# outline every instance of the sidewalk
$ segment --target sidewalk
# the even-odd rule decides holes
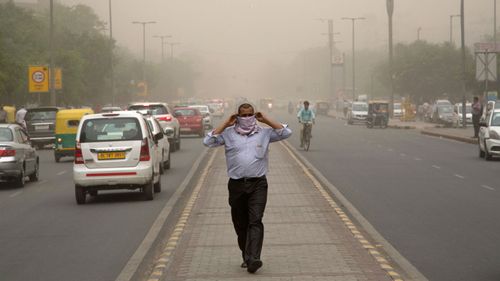
[[[423,121],[404,122],[398,119],[390,119],[389,124],[389,128],[398,129],[412,129],[419,130],[422,134],[456,140],[457,141],[474,144],[477,144],[477,140],[470,137],[474,135],[473,128],[471,124],[467,124],[467,128],[446,128],[432,123],[422,122]],[[344,119],[344,116],[338,116],[338,113],[334,111],[330,111],[329,114],[330,117],[338,119]]]
[[[264,217],[265,235],[262,257],[264,265],[256,274],[249,274],[240,265],[242,261],[231,219],[228,199],[226,166],[223,149],[212,150],[212,157],[182,215],[173,233],[156,263],[149,281],[167,280],[172,281],[258,280],[263,281],[361,281],[367,280],[380,281],[403,280],[383,254],[379,252],[362,230],[353,223],[322,186],[284,145],[278,143],[271,146],[270,157],[269,186],[268,201]]]

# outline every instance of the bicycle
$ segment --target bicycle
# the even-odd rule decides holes
[[[303,137],[304,150],[307,151],[308,151],[310,147],[310,143],[312,127],[313,123],[309,121],[310,122],[303,122]]]

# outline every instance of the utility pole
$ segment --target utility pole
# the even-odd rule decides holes
[[[161,42],[161,61],[164,62],[164,48],[165,44],[164,40],[167,38],[171,38],[173,36],[169,35],[157,35],[152,37],[156,38],[160,38]]]
[[[147,80],[146,79],[145,71],[146,59],[146,25],[150,24],[154,24],[157,22],[153,21],[134,21],[133,24],[141,24],[143,28],[143,68],[143,81]]]
[[[115,103],[115,85],[114,68],[113,47],[114,45],[113,40],[113,36],[112,15],[112,0],[109,0],[109,37],[110,67],[110,83],[112,99],[112,104],[114,107]]]
[[[387,9],[388,17],[388,31],[389,58],[389,73],[391,88],[391,94],[389,110],[390,112],[390,117],[393,117],[394,97],[394,81],[393,58],[393,20],[394,4],[394,0],[386,0]]]
[[[421,37],[420,36],[422,28],[420,27],[418,27],[417,32],[417,41],[420,41]]]
[[[359,20],[364,20],[367,18],[361,17],[354,18],[344,17],[343,20],[348,20],[352,21],[352,85],[353,103],[356,99],[356,88],[355,90],[356,83],[355,74],[356,76],[355,56],[355,22]]]
[[[334,36],[341,33],[334,33],[333,19],[326,19],[320,18],[319,20],[323,22],[326,21],[328,22],[328,33],[324,34],[328,36],[329,58],[328,60],[329,74],[329,94],[332,98],[335,96],[334,81],[334,66],[333,61],[334,51],[336,40],[335,42]]]
[[[178,42],[171,42],[166,44],[170,45],[170,58],[173,62],[174,49],[174,46],[181,44]]]
[[[494,23],[493,34],[493,38],[495,45],[495,50],[496,52],[497,35],[497,0],[493,0],[494,2]]]
[[[50,99],[50,103],[52,106],[56,106],[57,104],[55,86],[55,73],[54,50],[54,5],[53,0],[50,0],[50,23],[49,46],[49,61],[50,59],[49,66],[49,83]]]
[[[462,62],[462,66],[463,70],[462,75],[462,89],[463,93],[462,110],[462,118],[463,126],[465,129],[466,125],[466,117],[465,119],[466,111],[466,91],[467,93],[466,84],[466,59],[465,38],[465,17],[464,0],[461,0],[461,12],[460,16],[461,20],[461,40]]]
[[[458,18],[462,16],[460,15],[450,15],[450,43],[451,44],[455,43],[453,41],[453,20],[454,18]]]

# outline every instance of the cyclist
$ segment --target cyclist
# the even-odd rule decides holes
[[[300,130],[300,142],[301,142],[300,146],[301,148],[304,146],[304,142],[303,135],[305,124],[308,123],[312,122],[313,125],[315,122],[315,113],[310,109],[309,108],[309,102],[304,100],[303,105],[304,105],[302,109],[301,108],[297,115],[299,123],[303,124]],[[312,133],[312,128],[311,131]]]

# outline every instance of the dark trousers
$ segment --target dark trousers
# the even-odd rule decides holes
[[[481,115],[473,115],[472,119],[474,130],[474,136],[477,137],[478,137],[480,126],[479,126]]]
[[[231,210],[232,221],[238,238],[238,244],[242,253],[243,261],[250,262],[260,259],[264,235],[264,227],[262,220],[267,200],[267,194],[268,186],[266,177],[254,178],[247,180],[238,180],[230,179],[228,183],[229,197],[229,203]]]

